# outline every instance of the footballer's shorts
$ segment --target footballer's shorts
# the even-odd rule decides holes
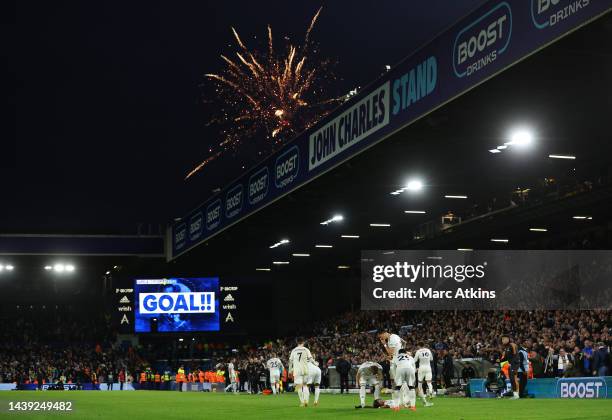
[[[396,374],[394,379],[395,385],[401,387],[404,383],[408,386],[413,387],[415,384],[415,369],[408,367],[398,367],[396,370]]]
[[[308,379],[308,375],[306,374],[295,374],[294,372],[294,379],[293,381],[295,385],[300,385],[307,384]]]
[[[362,376],[360,377],[359,386],[375,386],[379,384],[379,379],[375,376]]]
[[[310,372],[307,378],[307,383],[308,385],[313,384],[320,384],[321,382],[321,370],[317,370],[315,371]]]
[[[276,371],[270,371],[270,382],[274,384],[280,382],[280,374],[277,369]]]
[[[419,368],[417,373],[418,377],[418,382],[429,381],[433,380],[432,379],[432,373],[431,369],[423,369]]]

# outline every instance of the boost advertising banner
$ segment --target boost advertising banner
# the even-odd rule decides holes
[[[219,302],[219,278],[170,278],[168,279],[141,279],[135,280],[134,290],[135,298],[135,332],[174,332],[197,331],[219,331],[220,327]]]
[[[612,9],[612,0],[507,0],[503,1],[488,1],[445,31],[332,113],[311,129],[296,138],[179,221],[173,224],[169,232],[171,244],[168,248],[168,259],[173,259],[242,219],[342,163],[460,95],[563,36]]]

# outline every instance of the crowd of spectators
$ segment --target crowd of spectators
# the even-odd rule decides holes
[[[59,382],[78,384],[94,382],[100,383],[121,377],[128,379],[125,372],[132,372],[142,361],[133,348],[116,345],[109,318],[93,313],[86,313],[65,308],[41,308],[43,309],[17,308],[15,312],[2,314],[0,321],[2,328],[0,334],[0,383],[38,384]]]
[[[323,370],[323,387],[326,383],[329,368],[346,362],[354,366],[367,361],[378,361],[387,372],[388,364],[377,333],[384,330],[400,334],[409,350],[416,350],[417,342],[422,340],[434,351],[444,370],[440,375],[449,375],[452,359],[479,358],[497,364],[501,355],[501,335],[508,334],[521,346],[527,348],[535,377],[608,375],[611,371],[609,351],[612,341],[610,310],[586,310],[578,311],[560,310],[555,311],[361,311],[349,312],[311,326],[308,335],[307,345]],[[141,371],[147,364],[133,348],[114,343],[108,320],[50,311],[46,314],[34,313],[4,320],[0,336],[0,382],[70,382],[74,383],[103,382],[110,375],[115,378]],[[265,363],[273,354],[285,362],[296,341],[293,337],[275,339],[256,346],[247,346],[231,354],[241,375],[241,382],[261,383],[261,378],[266,375]]]
[[[609,351],[612,341],[612,327],[609,310],[591,310],[575,311],[559,310],[553,311],[369,311],[350,312],[316,325],[308,336],[307,345],[321,366],[326,368],[346,359],[351,365],[358,365],[366,361],[378,361],[385,368],[386,358],[377,333],[384,330],[400,334],[409,350],[415,351],[419,341],[424,340],[429,348],[434,350],[445,374],[449,374],[449,359],[479,358],[495,364],[499,362],[502,350],[501,341],[502,334],[509,334],[518,345],[527,348],[535,377],[608,375],[611,371]],[[273,353],[285,361],[295,344],[294,338],[272,340],[257,348],[249,348],[238,360],[259,363],[264,363]]]

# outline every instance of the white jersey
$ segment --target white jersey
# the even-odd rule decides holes
[[[321,374],[322,374],[321,370],[318,366],[317,362],[313,360],[311,360],[308,364],[308,373],[307,384],[317,384],[317,385],[321,383]]]
[[[298,346],[292,350],[289,357],[289,372],[292,372],[294,376],[304,376],[308,375],[308,362],[313,360],[310,350],[302,346]]]
[[[409,368],[414,370],[416,369],[415,364],[414,358],[406,353],[402,353],[397,355],[397,368]]]
[[[415,354],[415,362],[419,362],[419,371],[431,370],[431,363],[433,359],[432,353],[429,349],[425,348],[420,348],[422,349],[417,350]]]
[[[228,369],[229,377],[231,382],[236,382],[236,377],[234,365],[231,361],[229,364],[228,362]]]
[[[282,362],[278,358],[274,357],[274,358],[269,359],[266,364],[267,368],[269,369],[270,373],[277,374],[275,373],[280,373],[284,367],[283,366]]]
[[[398,335],[394,334],[390,334],[388,340],[387,346],[393,350],[393,361],[395,361],[397,357],[397,355],[399,351],[402,347],[402,341],[400,337]]]
[[[358,373],[361,378],[369,378],[377,376],[382,374],[382,366],[375,362],[368,361],[359,366]],[[375,375],[374,370],[378,370]],[[373,366],[377,369],[372,369]]]

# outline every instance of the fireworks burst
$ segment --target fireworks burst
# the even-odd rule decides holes
[[[293,45],[289,42],[277,53],[270,24],[267,28],[267,48],[262,51],[249,49],[243,42],[235,28],[231,28],[238,50],[232,58],[225,55],[220,56],[226,65],[223,71],[218,74],[205,74],[206,78],[214,83],[215,95],[221,103],[214,101],[221,114],[211,122],[220,125],[221,140],[217,146],[209,150],[209,156],[186,175],[186,180],[225,153],[238,151],[242,143],[247,141],[266,140],[262,145],[257,145],[258,155],[265,155],[274,151],[284,142],[312,126],[328,113],[342,99],[326,97],[326,87],[335,79],[330,69],[330,61],[317,59],[316,46],[310,41],[310,36],[322,9],[320,7],[310,22],[302,45]]]

